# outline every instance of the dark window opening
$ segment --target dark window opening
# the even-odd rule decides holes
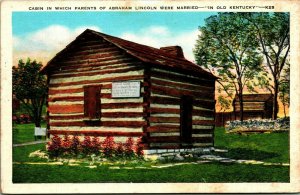
[[[101,110],[100,109],[100,96],[101,86],[84,86],[84,117],[87,119],[100,119]]]
[[[186,142],[191,142],[192,134],[192,115],[193,103],[193,99],[191,96],[187,96],[185,95],[181,97],[180,114],[180,131],[181,141]]]

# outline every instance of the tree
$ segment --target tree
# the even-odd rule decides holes
[[[40,127],[40,125],[42,114],[42,108],[45,102],[47,87],[46,79],[44,75],[40,74],[40,69],[41,71],[42,64],[35,61],[36,60],[32,61],[28,58],[25,64],[23,60],[19,60],[18,66],[16,68],[14,65],[12,74],[13,94],[15,94],[17,99],[19,99],[24,106],[27,111],[33,118],[36,127]]]
[[[230,108],[230,104],[233,103],[222,95],[219,95],[218,97],[218,101],[221,107],[219,111],[220,112],[224,111]]]
[[[270,72],[272,76],[272,80],[273,84],[271,85],[274,96],[272,118],[275,119],[277,118],[278,108],[278,95],[280,90],[281,80],[282,73],[289,59],[290,45],[290,34],[289,17],[289,13],[282,13],[276,12],[274,13],[245,13],[240,15],[249,21],[259,43],[266,62],[266,67]]]
[[[283,70],[283,74],[281,80],[280,79],[279,92],[279,98],[281,101],[283,105],[284,114],[285,118],[287,116],[286,111],[286,107],[289,107],[290,97],[290,66],[288,62],[287,65],[285,69]]]
[[[219,14],[207,18],[205,22],[205,26],[199,28],[201,35],[199,35],[194,51],[196,61],[199,65],[212,72],[216,72],[220,79],[221,80],[217,80],[220,86],[218,89],[219,92],[225,92],[221,95],[227,98],[221,97],[222,100],[230,98],[232,99],[235,93],[239,98],[240,112],[240,120],[243,120],[243,92],[246,87],[249,91],[254,91],[254,88],[252,84],[253,79],[256,77],[261,70],[261,66],[262,59],[257,48],[259,45],[255,35],[248,27],[250,22],[236,13],[217,13]]]

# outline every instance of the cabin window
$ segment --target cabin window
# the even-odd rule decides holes
[[[192,115],[193,103],[193,99],[191,96],[187,96],[185,95],[181,97],[180,114],[180,130],[181,140],[185,142],[191,142],[192,134]]]
[[[100,96],[101,86],[84,86],[84,117],[87,119],[100,119],[100,112],[101,114],[100,105]]]

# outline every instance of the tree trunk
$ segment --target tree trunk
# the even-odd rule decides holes
[[[239,95],[240,112],[240,121],[243,121],[244,118],[243,113],[243,95],[241,92]]]
[[[35,126],[37,127],[41,127],[42,111],[45,100],[45,97],[47,96],[42,96],[38,101],[37,99],[36,105],[35,103],[33,110],[34,108],[34,114],[33,112]]]
[[[40,120],[37,119],[35,122],[35,126],[37,127],[41,127]]]
[[[239,84],[239,91],[238,89],[239,95],[238,93],[240,108],[240,121],[243,121],[244,118],[243,113],[243,109],[244,111],[243,106],[243,92],[242,83],[240,80],[238,84]]]
[[[34,119],[35,127],[41,127],[41,123],[40,125],[41,120],[41,116],[39,108],[39,105],[38,104],[34,104],[33,107],[33,114],[32,112]]]
[[[278,109],[278,99],[277,101],[279,89],[279,84],[277,80],[274,80],[274,92],[273,107],[272,117],[275,121],[277,119]]]
[[[285,109],[286,105],[284,104],[283,103],[284,115],[285,119],[286,117],[286,107]]]
[[[282,96],[282,102],[283,106],[284,116],[286,119],[286,103],[285,100],[286,102],[285,95],[286,95],[283,89]]]
[[[37,110],[36,110],[34,114],[33,112],[34,119],[35,127],[41,127],[40,121],[41,123],[41,118]]]

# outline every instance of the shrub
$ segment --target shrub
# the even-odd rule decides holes
[[[116,147],[116,156],[119,157],[124,157],[125,152],[124,145],[123,143],[118,143]]]
[[[47,143],[47,149],[50,157],[57,157],[61,154],[63,150],[62,149],[62,141],[60,137],[56,135],[54,135],[51,139],[51,141]]]
[[[113,156],[115,152],[115,144],[114,137],[110,136],[107,136],[103,142],[102,144],[103,152],[104,157],[108,157],[109,158],[113,157]]]
[[[135,153],[134,152],[134,142],[132,137],[129,137],[126,141],[126,143],[124,145],[125,152],[125,156],[129,158],[134,157]]]
[[[76,155],[79,154],[80,150],[80,141],[78,137],[79,136],[74,135],[71,142],[71,147],[70,151],[74,154]]]
[[[15,115],[12,116],[12,121],[15,123],[19,124],[20,123],[18,117]]]
[[[14,115],[12,117],[13,122],[17,123],[18,124],[27,124],[31,122],[32,121],[32,117],[30,115],[26,114],[23,113],[23,114],[18,115],[20,116]]]
[[[91,153],[92,146],[92,142],[90,137],[88,136],[84,136],[84,140],[82,141],[80,145],[82,150],[83,154],[87,155]]]
[[[143,152],[144,148],[144,145],[142,141],[142,138],[139,138],[137,141],[136,148],[135,146],[135,151],[136,155],[140,158],[143,158],[144,154],[144,150]]]
[[[84,140],[80,141],[77,135],[74,135],[71,139],[69,135],[64,135],[63,139],[58,136],[59,135],[54,135],[51,139],[51,141],[47,143],[47,150],[50,157],[57,157],[60,155],[71,155],[76,156],[80,155],[84,156],[92,154],[95,156],[102,153],[105,158],[119,157],[121,158],[125,157],[130,159],[134,157],[142,158],[144,154],[143,152],[144,146],[140,137],[135,145],[132,137],[128,138],[125,143],[120,143],[116,144],[113,136],[107,136],[101,144],[99,137],[94,136],[92,139],[90,136],[84,136]]]
[[[19,119],[20,123],[22,124],[26,124],[31,122],[31,118],[30,115],[26,114],[20,114]]]
[[[67,135],[65,135],[63,140],[62,141],[62,153],[67,154],[71,153],[71,148],[72,142],[69,136]]]
[[[91,145],[91,153],[96,154],[96,155],[100,154],[101,146],[100,140],[99,138],[95,136],[96,137],[93,137]]]

